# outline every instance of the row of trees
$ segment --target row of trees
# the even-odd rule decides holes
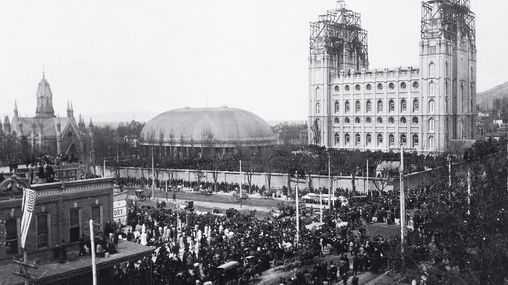
[[[508,165],[506,147],[506,141],[479,142],[466,151],[459,164],[454,167],[452,174],[452,184],[450,188],[447,171],[435,172],[434,186],[424,189],[418,189],[418,193],[411,197],[415,200],[414,232],[409,233],[405,251],[405,269],[403,273],[417,279],[425,276],[428,284],[503,284],[503,280],[508,277],[508,192],[507,187]],[[400,270],[402,265],[396,265]]]
[[[133,121],[129,123],[120,124],[116,129],[110,126],[94,127],[94,146],[97,163],[101,163],[105,158],[108,165],[113,165],[133,167],[151,167],[153,153],[155,166],[163,168],[184,169],[204,169],[214,171],[238,171],[241,159],[243,166],[243,171],[252,172],[266,172],[293,173],[297,170],[301,175],[309,174],[328,175],[328,160],[330,160],[331,168],[331,175],[366,175],[367,169],[367,160],[369,160],[369,171],[370,177],[374,175],[377,164],[383,161],[399,161],[399,154],[391,152],[387,153],[382,152],[338,150],[328,150],[322,147],[299,147],[287,144],[254,150],[238,148],[234,153],[228,153],[227,155],[217,154],[207,150],[213,148],[213,134],[202,134],[210,139],[210,146],[189,151],[189,155],[181,156],[175,155],[173,146],[164,146],[162,141],[167,141],[162,134],[158,136],[153,135],[153,143],[156,147],[144,147],[137,145],[143,124]],[[441,166],[445,164],[447,159],[445,156],[427,156],[410,153],[406,155],[408,168],[406,172],[413,172]],[[175,138],[170,138],[170,141],[177,142]]]
[[[0,131],[0,165],[7,165],[24,163],[32,158],[32,150],[30,145],[26,137],[19,138],[16,134],[7,134]]]

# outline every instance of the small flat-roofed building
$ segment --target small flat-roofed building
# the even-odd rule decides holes
[[[0,284],[18,284],[23,282],[23,278],[12,273],[19,266],[12,263],[12,259],[20,259],[22,255],[20,244],[21,229],[23,188],[33,189],[37,195],[25,245],[29,262],[37,262],[39,268],[28,270],[31,274],[41,278],[37,284],[91,284],[91,257],[79,257],[71,252],[77,252],[81,235],[90,236],[89,219],[94,221],[94,236],[102,232],[107,222],[113,220],[113,178],[102,178],[29,185],[26,180],[14,175],[0,183],[0,274],[2,278]],[[106,258],[97,258],[99,274],[111,270],[113,265],[130,260],[136,260],[151,253],[151,248],[128,242],[121,242],[117,248],[118,252]],[[60,264],[53,258],[53,251],[63,240],[70,257],[66,264]]]

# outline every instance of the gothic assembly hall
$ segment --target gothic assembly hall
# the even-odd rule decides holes
[[[88,128],[80,115],[78,123],[76,121],[72,104],[67,103],[67,109],[65,117],[56,116],[53,107],[53,95],[49,84],[44,74],[38,85],[36,93],[36,98],[37,102],[35,116],[31,117],[24,117],[20,116],[17,104],[15,102],[14,115],[11,121],[6,115],[3,124],[3,133],[14,135],[21,139],[26,139],[34,154],[38,154],[61,155],[69,159],[76,159],[85,160],[90,156],[91,144],[93,143],[92,134],[92,122],[90,121]]]

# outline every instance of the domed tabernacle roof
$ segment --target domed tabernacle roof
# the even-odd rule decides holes
[[[262,119],[258,116],[250,112],[234,108],[222,107],[218,108],[187,108],[172,110],[158,115],[146,123],[140,134],[144,144],[149,144],[160,145],[161,137],[164,145],[181,146],[189,146],[192,144],[196,146],[212,144],[217,147],[222,146],[233,146],[237,145],[248,146],[272,145],[275,141],[275,137],[269,125]]]

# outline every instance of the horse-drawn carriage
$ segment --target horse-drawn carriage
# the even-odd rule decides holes
[[[135,192],[136,197],[141,201],[144,201],[147,200],[145,199],[150,197],[151,193],[145,193],[145,190],[141,189],[136,189]]]

